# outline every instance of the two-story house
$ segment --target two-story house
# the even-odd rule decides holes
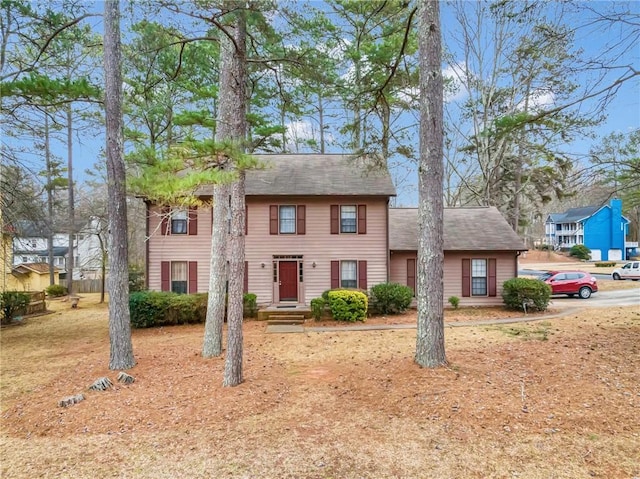
[[[325,290],[338,287],[367,289],[374,285],[392,280],[415,287],[417,239],[417,211],[389,209],[389,200],[396,194],[388,170],[371,170],[361,161],[345,155],[260,155],[267,168],[246,172],[245,290],[256,294],[260,305],[308,304]],[[445,222],[445,235],[451,248],[444,255],[449,265],[445,278],[447,294],[467,298],[469,304],[501,303],[499,286],[503,281],[517,275],[517,254],[526,249],[496,209],[471,209],[459,216],[449,213]],[[211,207],[172,209],[147,202],[147,286],[152,290],[184,292],[204,292],[208,290],[212,213]],[[212,191],[202,190],[202,200],[210,201]],[[485,228],[491,231],[487,234],[481,233]]]
[[[613,198],[608,205],[590,206],[569,209],[562,213],[549,214],[545,223],[545,243],[558,248],[570,248],[576,245],[584,245],[591,250],[591,260],[597,261],[604,260],[625,260],[635,253],[639,243],[626,241],[630,221],[622,214],[622,203],[621,199]]]

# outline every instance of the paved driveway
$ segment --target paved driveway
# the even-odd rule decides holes
[[[638,288],[609,291],[600,291],[593,294],[589,299],[584,300],[577,297],[571,298],[564,296],[556,296],[552,297],[552,304],[560,306],[572,307],[589,308],[625,306],[638,306],[640,312],[640,287]]]

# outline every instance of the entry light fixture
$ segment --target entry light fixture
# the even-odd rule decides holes
[[[315,268],[316,267],[316,263],[315,260],[312,264],[312,267]]]

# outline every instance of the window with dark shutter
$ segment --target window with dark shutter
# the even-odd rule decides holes
[[[366,205],[358,205],[358,234],[366,234],[367,229],[366,222]]]
[[[198,216],[197,207],[193,207],[189,208],[188,213],[188,235],[197,235],[198,225]]]
[[[303,205],[297,205],[297,228],[296,233],[299,235],[306,235],[306,207]]]
[[[471,278],[471,259],[462,259],[462,297],[469,297],[471,294],[470,286]]]
[[[339,288],[340,286],[340,262],[338,261],[331,261],[331,286],[330,284],[331,289]]]
[[[363,290],[367,290],[367,261],[358,261],[358,287]]]
[[[270,234],[273,235],[277,235],[278,233],[278,206],[276,205],[270,205]]]
[[[170,230],[169,223],[169,219],[171,214],[171,210],[169,207],[165,206],[161,208],[161,234],[164,235],[168,235]]]
[[[170,265],[170,262],[166,261],[161,261],[161,291],[171,291]]]
[[[330,230],[331,234],[339,234],[340,222],[340,210],[339,205],[330,205]]]
[[[491,298],[497,296],[497,263],[495,258],[488,260],[488,294]]]
[[[197,266],[197,262],[191,260],[188,264],[188,292],[191,294],[198,292],[198,281]]]

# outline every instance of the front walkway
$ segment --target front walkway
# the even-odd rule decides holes
[[[355,324],[353,325],[322,327],[318,327],[299,325],[267,325],[266,333],[297,333],[355,331],[395,330],[416,329],[417,324],[379,325]],[[526,316],[511,318],[484,320],[475,320],[455,322],[445,322],[444,327],[467,327],[529,322],[553,319],[575,313],[581,309],[577,307],[563,309],[560,312],[543,316],[530,317]]]

